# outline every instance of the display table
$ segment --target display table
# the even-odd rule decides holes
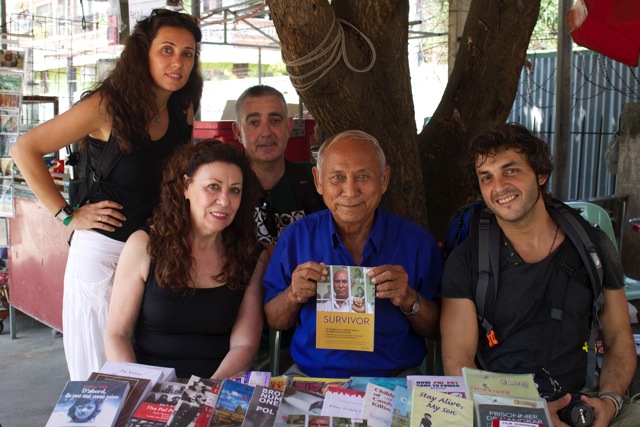
[[[11,335],[15,339],[14,316],[15,308],[58,331],[62,331],[62,304],[64,272],[68,254],[68,239],[71,231],[58,222],[44,206],[34,199],[15,197],[16,217],[10,219],[9,288],[11,307]]]

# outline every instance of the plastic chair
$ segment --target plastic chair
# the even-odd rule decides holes
[[[272,376],[278,376],[280,368],[279,366],[280,362],[281,333],[281,332],[270,327],[269,330],[270,334],[269,347],[269,368],[271,372]]]
[[[612,222],[610,217],[606,210],[599,206],[590,202],[578,201],[573,201],[569,202],[566,202],[567,205],[577,210],[581,215],[584,218],[592,224],[603,230],[609,237],[612,241],[615,247],[618,248],[617,240],[613,228]]]
[[[605,209],[593,203],[581,201],[571,201],[565,203],[579,212],[583,218],[602,229],[607,234],[614,244],[617,249],[619,249],[613,228],[611,218]],[[628,300],[640,299],[640,281],[636,280],[624,275],[625,294]]]

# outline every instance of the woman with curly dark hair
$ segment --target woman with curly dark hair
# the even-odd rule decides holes
[[[196,145],[181,148],[168,162],[162,181],[161,200],[154,212],[150,229],[134,232],[125,245],[116,273],[105,338],[108,359],[175,368],[178,377],[187,378],[192,375],[216,379],[227,378],[249,368],[259,345],[263,319],[262,300],[262,276],[266,268],[267,256],[255,239],[254,209],[259,185],[245,155],[232,146],[208,139]]]
[[[64,347],[71,380],[85,380],[92,371],[98,371],[106,359],[103,336],[114,273],[120,252],[130,234],[145,224],[159,198],[159,189],[164,161],[181,145],[191,142],[193,118],[201,97],[203,82],[199,69],[198,44],[201,40],[201,32],[193,16],[158,8],[136,24],[113,71],[93,90],[84,94],[81,100],[66,112],[31,130],[21,137],[11,149],[11,154],[31,189],[45,207],[66,226],[74,230],[65,275],[63,306]],[[80,140],[88,158],[88,168],[94,171],[109,140],[123,154],[108,176],[100,181],[97,189],[83,206],[70,206],[58,190],[41,157]]]

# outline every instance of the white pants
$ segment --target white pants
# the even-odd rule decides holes
[[[96,232],[87,230],[74,231],[65,272],[62,319],[63,323],[63,344],[71,381],[86,380],[92,372],[99,370],[106,360],[103,334],[106,326],[108,308],[117,262],[124,243],[104,236]]]

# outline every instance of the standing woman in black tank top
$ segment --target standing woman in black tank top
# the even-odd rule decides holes
[[[63,304],[64,347],[71,380],[85,380],[91,372],[99,370],[106,359],[103,338],[114,273],[120,252],[128,235],[146,223],[158,198],[163,163],[179,144],[192,142],[192,134],[186,135],[179,130],[188,128],[181,120],[191,124],[202,94],[203,82],[200,72],[198,53],[201,32],[193,16],[159,8],[136,24],[113,71],[95,89],[84,94],[79,102],[66,112],[31,130],[17,140],[10,153],[32,191],[43,205],[66,226],[74,231],[65,273]],[[89,164],[95,166],[99,155],[110,138],[124,154],[107,179],[103,180],[87,205],[71,207],[57,189],[42,157],[79,140],[83,149],[88,149]]]

